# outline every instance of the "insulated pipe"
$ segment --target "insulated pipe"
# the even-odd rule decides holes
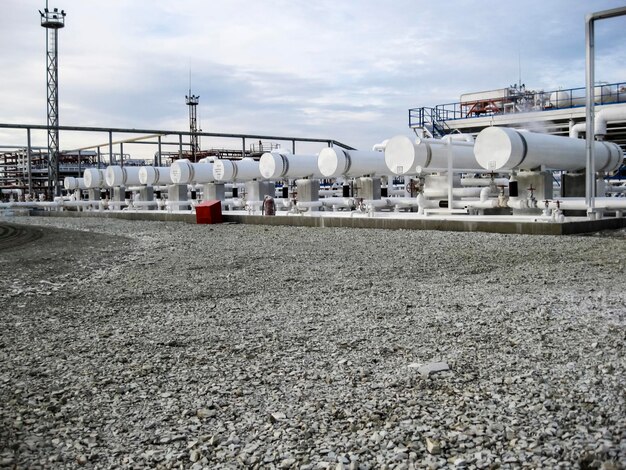
[[[548,201],[548,208],[554,209],[559,208],[565,210],[583,210],[587,209],[586,202],[584,198],[564,198],[562,199],[557,199]],[[626,209],[626,198],[610,198],[595,197],[595,209],[614,210],[622,210]],[[545,207],[545,201],[537,201],[537,207],[541,208]]]
[[[482,188],[478,187],[464,187],[460,188],[453,188],[453,196],[458,197],[479,197],[481,192]],[[424,195],[429,198],[447,198],[448,194],[448,188],[424,188]]]
[[[541,167],[556,170],[578,170],[586,167],[586,145],[582,140],[564,137],[518,130],[505,127],[489,127],[482,130],[477,137],[474,149],[476,160],[483,168],[493,171],[521,169],[530,170]],[[596,171],[610,172],[618,169],[623,159],[623,153],[618,145],[608,142],[594,142],[594,152],[596,156]]]
[[[388,138],[380,143],[375,144],[372,148],[373,152],[374,151],[384,152],[386,146],[389,140]]]
[[[418,174],[425,170],[432,171],[439,169],[447,171],[448,165],[448,148],[447,141],[432,139],[417,139],[414,143],[408,136],[395,136],[389,140],[385,149],[385,163],[389,171],[396,175],[413,175]],[[473,170],[482,168],[476,161],[473,152],[473,142],[459,141],[452,139],[453,165],[454,170],[462,169]]]
[[[84,170],[83,177],[84,183],[86,188],[100,188],[106,185],[104,170],[101,169],[89,168]]]
[[[137,185],[141,184],[139,178],[139,171],[140,167],[127,166],[123,167],[119,166],[107,166],[105,174],[105,180],[108,186],[113,187],[132,185]]]
[[[159,167],[145,166],[140,168],[139,173],[139,180],[141,184],[150,186],[159,185],[165,185],[172,184],[173,182],[170,175],[170,167]]]
[[[465,178],[461,178],[460,182],[462,187],[471,187],[476,186],[480,187],[489,186],[493,183],[497,186],[502,185],[509,185],[509,178],[483,178],[467,177]]]
[[[586,128],[586,124],[585,122],[581,122],[571,126],[569,132],[569,137],[572,138],[579,138],[580,134],[580,133],[585,132]]]
[[[237,161],[229,160],[216,160],[213,165],[213,174],[215,181],[221,182],[228,181],[238,181],[243,182],[263,178],[259,170],[259,162],[254,161],[252,158],[247,157]]]
[[[357,177],[388,174],[388,170],[385,164],[383,153],[374,151],[343,150],[337,147],[326,147],[320,151],[317,162],[320,173],[327,178],[335,178],[340,176],[351,177]]]
[[[259,160],[259,171],[263,178],[270,180],[274,180],[290,178],[294,179],[301,178],[320,178],[322,175],[318,168],[316,155],[295,155],[282,152],[276,152],[272,152],[264,153]]]
[[[66,190],[85,189],[86,189],[85,183],[83,178],[67,177],[65,177],[64,182],[64,187]]]
[[[200,163],[193,163],[186,159],[181,159],[175,161],[170,168],[170,177],[173,184],[183,184],[196,183],[201,184],[214,182],[214,164],[208,162]]]
[[[595,136],[604,137],[607,132],[607,123],[615,121],[626,121],[626,105],[612,105],[612,106],[603,108],[603,109],[596,113],[594,122],[595,132]]]

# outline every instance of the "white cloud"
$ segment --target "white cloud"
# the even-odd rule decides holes
[[[205,131],[298,135],[338,139],[362,149],[407,129],[407,108],[456,101],[462,93],[505,86],[517,81],[520,57],[523,80],[531,89],[584,86],[584,13],[619,6],[620,0],[602,0],[591,3],[581,0],[528,1],[522,4],[497,0],[432,2],[409,0],[381,1],[235,0],[208,2],[201,0],[112,0],[97,3],[83,0],[56,0],[49,4],[67,10],[66,28],[60,31],[60,115],[62,124],[187,129],[187,110],[184,103],[190,65],[193,77],[193,91],[201,96],[199,111]],[[0,122],[45,123],[45,40],[37,12],[45,3],[38,0],[4,0],[5,24],[0,33]],[[626,49],[624,17],[598,27],[598,78],[609,81],[626,80]],[[72,135],[67,141],[75,145],[80,138]]]

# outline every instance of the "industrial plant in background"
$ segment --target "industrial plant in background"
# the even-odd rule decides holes
[[[48,33],[48,126],[0,124],[0,128],[17,129],[24,131],[27,145],[5,146],[0,156],[0,184],[5,202],[0,203],[0,210],[80,211],[96,215],[102,212],[171,213],[194,213],[204,202],[216,203],[229,214],[291,216],[290,221],[363,218],[382,221],[436,219],[451,221],[462,219],[510,221],[516,223],[563,223],[611,219],[624,226],[623,212],[626,208],[626,186],[623,167],[626,142],[626,82],[595,84],[593,69],[593,22],[626,14],[626,7],[590,15],[587,19],[587,87],[546,91],[527,89],[523,83],[495,90],[462,94],[458,102],[409,109],[409,126],[416,136],[399,135],[374,145],[371,150],[358,150],[335,140],[266,135],[207,133],[198,128],[197,109],[200,97],[189,91],[185,98],[189,111],[189,131],[96,128],[58,125],[58,31],[64,24],[65,13],[47,9],[40,15]],[[102,141],[78,149],[58,150],[59,133],[85,132],[102,134]],[[132,157],[128,148],[148,145],[155,149],[152,165]],[[47,131],[49,148],[32,147],[31,133]],[[201,136],[205,141],[231,139],[233,147],[201,149]],[[317,143],[322,149],[314,153],[297,152],[301,143]],[[60,196],[60,182],[66,190]]]

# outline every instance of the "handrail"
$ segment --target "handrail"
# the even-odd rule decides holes
[[[445,103],[431,107],[409,108],[409,127],[422,127],[424,123],[424,109],[434,109],[438,118],[444,121],[451,121],[461,119],[467,119],[507,114],[514,114],[526,112],[551,111],[557,109],[571,109],[585,106],[586,87],[571,88],[545,91],[525,91],[521,94],[491,99],[472,101]],[[626,81],[609,84],[599,84],[594,86],[595,103],[601,105],[626,102]],[[495,102],[505,104],[514,111],[507,112],[503,106],[500,110],[490,106],[485,106],[478,111],[472,110],[474,105],[480,101],[484,103]]]
[[[0,123],[0,129],[20,129],[43,130],[49,130],[53,128],[62,131],[75,131],[92,132],[115,133],[140,134],[149,134],[151,137],[171,135],[182,136],[196,135],[202,137],[214,137],[244,139],[278,140],[285,141],[308,142],[325,143],[338,146],[348,150],[357,150],[337,140],[330,139],[308,138],[303,137],[279,136],[252,134],[219,133],[205,132],[198,132],[148,129],[124,128],[91,127],[83,126],[71,126],[63,125],[51,127],[46,125],[24,124]],[[106,145],[100,145],[101,147]]]

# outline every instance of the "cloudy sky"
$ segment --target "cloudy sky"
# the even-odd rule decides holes
[[[361,149],[395,135],[407,132],[407,108],[458,101],[461,93],[505,87],[518,81],[520,61],[522,81],[532,90],[584,86],[584,14],[625,5],[623,0],[526,0],[522,2],[506,0],[358,0],[105,0],[54,0],[48,5],[67,11],[66,26],[60,33],[60,123],[64,125],[147,128],[185,130],[189,127],[185,100],[191,71],[193,93],[200,95],[199,115],[202,129],[208,132],[273,134],[336,139]],[[3,26],[0,31],[0,122],[46,124],[45,30],[40,26],[38,9],[44,9],[45,0],[3,0]],[[626,80],[626,16],[597,23],[597,79],[612,83]],[[62,147],[92,143],[102,137],[61,135]],[[18,135],[0,131],[0,143],[15,143]],[[36,142],[45,143],[44,134],[35,136]]]

